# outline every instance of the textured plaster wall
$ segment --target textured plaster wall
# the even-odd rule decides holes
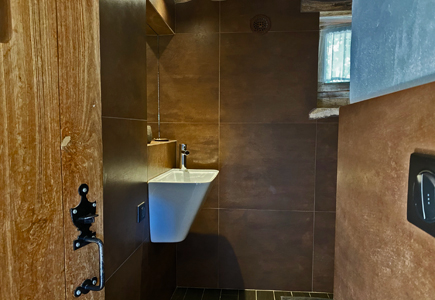
[[[352,47],[351,80],[351,86],[350,95],[352,103],[357,102],[430,82],[435,81],[435,20],[434,16],[435,8],[435,1],[419,0],[353,0],[353,19],[352,30],[353,34]]]

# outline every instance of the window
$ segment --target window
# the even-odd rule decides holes
[[[350,79],[351,45],[351,23],[352,19],[351,12],[347,11],[339,12],[329,12],[320,12],[320,33],[319,50],[317,108],[310,112],[310,119],[320,119],[339,115],[339,107],[349,104]]]
[[[350,82],[350,59],[351,37],[351,30],[347,25],[346,27],[330,29],[325,33],[324,42],[324,51],[323,82],[325,83],[331,83]]]
[[[321,17],[320,22],[321,25],[320,29],[319,56],[318,89],[318,107],[325,107],[345,105],[349,102],[350,73],[351,45],[351,15],[333,16]]]

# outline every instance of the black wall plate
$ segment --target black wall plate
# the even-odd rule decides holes
[[[147,214],[147,207],[145,202],[143,202],[137,206],[137,223],[139,223],[144,219],[146,218]]]
[[[435,189],[431,188],[429,179],[424,179],[428,182],[424,187],[425,191],[423,193],[422,184],[422,174],[435,174],[435,156],[417,153],[413,153],[410,158],[410,163],[408,187],[407,219],[411,223],[431,235],[435,237],[435,222],[428,217],[431,211],[435,211]],[[427,208],[426,213],[422,213],[422,207]],[[433,206],[434,210],[431,210]]]

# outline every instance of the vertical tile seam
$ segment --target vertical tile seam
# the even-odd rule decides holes
[[[314,187],[313,214],[313,234],[312,255],[312,266],[311,287],[312,292],[314,289],[314,273],[315,253],[315,233],[316,215],[315,210],[316,212],[316,192],[317,164],[317,156],[318,136],[318,125],[316,120],[316,135],[315,140],[314,167]]]
[[[176,243],[175,246],[175,287],[177,290],[178,286],[178,243]],[[174,29],[176,35],[177,33],[177,4],[175,4],[174,7],[174,24],[175,22]],[[177,143],[176,141],[175,157],[176,155],[175,162],[177,158]],[[187,288],[186,290],[182,300],[184,300],[185,297],[187,293]],[[160,50],[160,45],[158,45],[159,47]],[[158,59],[160,59],[160,54],[159,57]],[[158,42],[159,44],[159,39]],[[161,120],[160,123],[161,125]]]
[[[221,169],[221,2],[219,2],[218,9],[218,69],[218,166],[219,172]],[[218,178],[218,198],[217,205],[218,209],[217,211],[218,217],[217,215],[218,222],[217,235],[218,233],[217,242],[217,288],[220,288],[220,208],[220,191],[221,187],[220,182],[220,175]]]

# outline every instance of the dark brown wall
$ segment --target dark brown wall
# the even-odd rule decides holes
[[[136,222],[136,210],[138,203],[147,202],[147,145],[146,44],[146,1],[124,1],[100,0],[101,37],[102,104],[103,116],[103,139],[105,243],[106,276],[107,280],[106,293],[106,300],[127,299],[131,300],[148,299],[156,299],[169,300],[175,286],[175,247],[152,245],[149,238],[149,222],[147,218],[140,223]]]
[[[271,1],[233,0],[219,3],[207,0],[193,0],[176,6],[176,35],[160,37],[161,65],[161,105],[162,135],[188,144],[191,153],[187,163],[189,168],[211,168],[220,170],[219,180],[198,216],[186,241],[177,245],[177,286],[332,291],[333,281],[336,157],[338,120],[319,122],[308,120],[308,112],[316,106],[317,88],[318,14],[300,14],[300,0],[275,0]],[[156,133],[157,110],[156,67],[157,40],[149,40],[148,57],[149,86],[148,97],[148,120]],[[250,19],[257,14],[267,14],[272,20],[272,32],[262,36],[250,32]]]
[[[341,300],[380,299],[432,299],[435,292],[435,279],[432,272],[435,261],[434,238],[416,227],[407,221],[407,199],[409,162],[412,152],[435,153],[435,128],[433,124],[433,117],[435,113],[435,83],[426,85],[351,105],[340,110],[340,119],[338,165],[336,260],[334,299]]]

